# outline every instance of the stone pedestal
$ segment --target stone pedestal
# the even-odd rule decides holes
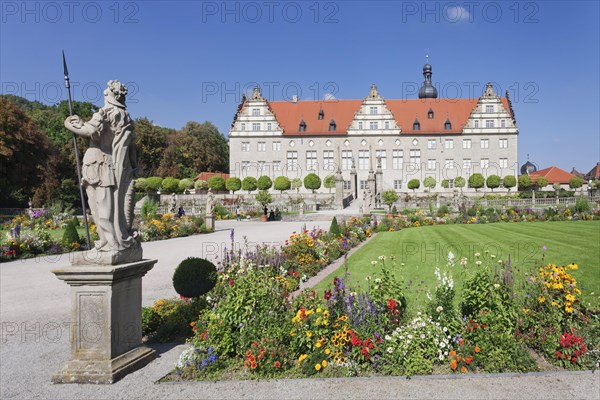
[[[211,230],[212,231],[216,230],[215,229],[215,215],[213,214],[209,214],[211,215],[206,215],[205,222],[205,224],[206,228]]]
[[[142,277],[153,267],[157,260],[143,260],[114,266],[92,265],[75,265],[52,271],[57,277],[71,286],[71,327],[70,331],[71,357],[67,364],[52,377],[52,383],[113,383],[130,373],[144,366],[155,357],[155,351],[142,345],[141,316],[142,286]]]

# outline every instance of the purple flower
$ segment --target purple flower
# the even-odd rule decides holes
[[[546,252],[547,248],[545,245],[542,247],[543,252]]]
[[[231,229],[230,235],[230,239],[232,243],[234,240],[235,235],[234,230],[235,229]]]

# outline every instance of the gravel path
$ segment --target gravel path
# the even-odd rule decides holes
[[[50,270],[68,264],[68,254],[52,258],[34,259],[0,264],[0,398],[97,399],[189,399],[193,398],[210,399],[308,399],[312,398],[345,399],[426,398],[469,399],[523,398],[556,399],[572,398],[581,399],[600,399],[600,374],[587,372],[513,375],[487,375],[416,377],[410,380],[394,377],[355,378],[351,379],[307,379],[297,380],[167,383],[155,384],[158,380],[171,371],[183,346],[153,345],[160,356],[144,368],[129,375],[114,385],[52,385],[49,378],[69,357],[69,287],[54,277]],[[144,257],[160,260],[143,280],[143,305],[150,305],[157,299],[177,295],[172,288],[171,277],[175,266],[187,256],[197,256],[215,259],[230,242],[230,229],[235,228],[236,245],[243,245],[243,236],[247,236],[249,242],[279,244],[283,243],[293,231],[299,231],[303,224],[298,222],[281,222],[265,223],[255,222],[217,221],[217,233],[144,244]],[[309,229],[315,226],[328,229],[329,220],[306,224]]]

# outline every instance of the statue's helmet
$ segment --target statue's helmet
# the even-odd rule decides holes
[[[127,87],[117,80],[109,80],[107,89],[104,92],[106,102],[110,104],[121,108],[125,108],[126,106],[125,102],[128,91]]]

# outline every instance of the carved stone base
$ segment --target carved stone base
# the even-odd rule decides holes
[[[206,228],[212,231],[216,230],[215,229],[215,218],[214,214],[212,215],[206,215],[205,222],[205,224]]]
[[[74,383],[111,384],[119,380],[128,374],[145,366],[156,357],[156,352],[152,349],[148,348],[144,346],[140,346],[121,355],[110,360],[71,360],[59,371],[52,378],[52,382],[57,384]]]
[[[132,263],[112,266],[94,265],[76,265],[51,271],[60,279],[65,281],[71,288],[71,323],[70,327],[71,359],[51,380],[56,383],[113,383],[127,374],[145,365],[154,358],[154,351],[142,345],[141,314],[142,290],[142,277],[153,267],[157,260],[143,260]]]
[[[89,265],[93,264],[100,265],[115,265],[136,262],[142,260],[143,254],[141,244],[138,243],[130,248],[124,250],[106,251],[99,251],[94,248],[88,251],[79,252],[74,254],[72,265]]]

